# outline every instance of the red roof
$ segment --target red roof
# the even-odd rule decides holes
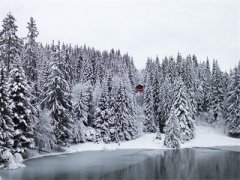
[[[143,92],[144,88],[144,86],[140,84],[138,85],[137,85],[135,89],[137,93],[138,92]]]

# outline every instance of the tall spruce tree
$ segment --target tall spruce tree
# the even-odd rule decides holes
[[[110,142],[111,141],[110,134],[110,127],[112,128],[114,124],[109,119],[109,109],[108,98],[109,100],[108,94],[109,96],[108,92],[107,87],[104,87],[104,88],[102,91],[95,114],[95,119],[93,123],[94,128],[97,130],[97,141],[100,141],[101,139],[106,143]]]
[[[108,75],[104,83],[102,93],[101,93],[97,108],[95,115],[95,119],[93,123],[93,125],[97,130],[97,132],[98,136],[97,141],[103,140],[105,143],[109,143],[114,136],[114,129],[113,110],[114,112],[113,106],[114,102],[113,91],[111,76],[109,75]]]
[[[183,61],[182,56],[178,51],[176,62],[177,75],[179,78],[179,76],[183,77],[184,68],[183,65]]]
[[[222,104],[224,99],[223,94],[223,90],[222,73],[220,69],[217,61],[213,61],[212,79],[212,106],[213,114],[214,116],[212,121],[210,122],[213,122],[217,120],[222,117],[223,104]]]
[[[114,106],[114,113],[115,133],[115,141],[117,142],[125,140],[129,140],[133,139],[137,137],[137,127],[133,109],[132,104],[125,87],[120,82],[120,86],[117,92],[116,96],[116,100]]]
[[[85,127],[84,123],[87,124],[88,120],[88,113],[89,109],[88,105],[89,101],[89,96],[87,92],[87,91],[80,90],[79,94],[79,98],[77,102],[74,107],[74,119],[75,123],[74,132],[74,141],[75,143],[84,142],[86,141],[84,135]]]
[[[4,63],[7,69],[7,72],[9,72],[11,68],[10,68],[12,65],[13,64],[19,60],[18,55],[19,57],[21,52],[22,46],[22,42],[18,37],[16,34],[17,32],[17,28],[18,28],[15,24],[15,18],[9,13],[5,19],[4,17],[2,28],[3,28],[1,33],[0,34],[0,65]]]
[[[64,78],[64,72],[62,71],[63,67],[63,61],[61,57],[60,50],[60,43],[56,47],[53,43],[52,47],[51,60],[51,65],[50,74],[48,80],[45,84],[43,89],[42,100],[41,105],[42,109],[46,109],[50,110],[50,114],[53,120],[54,131],[53,131],[57,141],[57,144],[63,146],[68,146],[72,142],[73,138],[73,130],[72,109],[70,89],[68,82]]]
[[[234,72],[230,86],[230,88],[227,99],[227,115],[226,128],[228,133],[232,135],[239,135],[240,133],[240,62],[237,68],[235,68]]]
[[[199,83],[198,94],[199,92],[198,99],[198,111],[203,112],[208,112],[210,110],[211,106],[211,100],[212,96],[211,89],[211,75],[209,63],[209,60],[207,59],[206,63],[203,63],[200,77],[199,78]]]
[[[40,111],[40,116],[38,121],[36,124],[36,128],[35,132],[36,136],[36,146],[40,149],[46,150],[48,151],[52,149],[57,149],[57,142],[56,138],[54,134],[54,130],[53,121],[50,116],[50,112],[47,110],[43,110],[45,111]]]
[[[15,132],[14,135],[14,142],[13,149],[14,147],[17,152],[19,152],[23,153],[27,148],[32,148],[35,146],[34,137],[34,116],[32,112],[32,107],[30,101],[31,95],[29,90],[30,88],[28,85],[26,76],[25,76],[23,68],[18,65],[16,65],[11,69],[8,84],[9,85],[8,90],[10,94],[9,96],[10,100],[10,105],[13,117],[14,127]]]
[[[12,118],[12,112],[10,107],[9,106],[9,96],[7,84],[7,79],[4,70],[3,66],[0,70],[0,149],[5,147],[6,148],[10,148],[11,150],[14,143],[13,141],[14,131],[14,124]]]
[[[172,105],[172,101],[174,93],[173,90],[173,86],[171,82],[170,81],[169,76],[166,76],[165,79],[162,84],[160,88],[160,102],[161,102],[159,107],[160,125],[161,128],[160,129],[163,134],[164,132],[164,128],[166,124],[166,122],[169,116],[171,107]]]
[[[176,81],[175,79],[175,95],[173,101],[172,108],[176,109],[174,111],[174,112],[179,122],[180,128],[180,138],[181,142],[189,141],[195,137],[195,129],[193,123],[193,117],[190,104],[186,91],[185,87],[181,79],[177,79]]]
[[[164,142],[164,145],[168,147],[169,148],[179,148],[180,146],[180,127],[179,120],[177,116],[177,108],[176,110],[174,105],[171,109],[169,117],[166,123],[166,130]]]
[[[144,131],[147,132],[154,132],[156,131],[156,127],[154,121],[154,115],[153,98],[153,92],[150,80],[148,75],[146,82],[145,90],[144,95],[144,116],[145,114]]]
[[[160,65],[156,64],[155,71],[153,75],[153,82],[152,86],[153,92],[152,90],[153,96],[153,106],[154,118],[154,122],[156,126],[156,128],[160,129],[161,132],[163,128],[161,127],[160,126],[161,122],[160,124],[160,116],[159,107],[161,102],[160,101],[160,74],[159,69],[161,69],[157,67]]]
[[[32,94],[35,95],[35,98],[39,96],[38,79],[38,73],[37,68],[38,68],[37,64],[39,63],[38,46],[38,42],[37,44],[36,39],[39,33],[36,26],[35,20],[31,17],[27,27],[28,31],[27,37],[27,41],[25,45],[24,58],[24,67],[28,81],[30,84],[32,88]]]
[[[70,54],[68,46],[67,46],[63,44],[62,47],[61,51],[61,55],[63,59],[63,68],[62,70],[64,74],[64,78],[68,83],[70,86],[71,87],[73,83],[73,70],[72,63],[70,58]]]

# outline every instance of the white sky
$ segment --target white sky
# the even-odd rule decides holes
[[[26,36],[27,31],[26,26],[31,16],[35,18],[38,28],[40,32],[38,40],[44,43],[50,43],[53,39],[68,43],[91,46],[101,50],[105,49],[109,50],[112,48],[119,49],[123,52],[128,52],[134,59],[137,68],[144,68],[147,57],[154,57],[157,55],[162,59],[166,55],[176,55],[178,51],[184,56],[188,54],[195,54],[201,60],[205,60],[207,56],[211,59],[217,58],[223,70],[227,70],[237,64],[240,59],[240,0],[0,0],[0,17],[1,21],[9,11],[16,17],[20,37]]]

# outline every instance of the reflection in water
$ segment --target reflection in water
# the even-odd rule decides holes
[[[205,149],[201,148],[194,149],[168,150],[122,150],[106,152],[85,152],[58,156],[46,157],[38,159],[26,161],[27,168],[19,169],[15,171],[0,171],[1,176],[7,179],[22,180],[35,179],[33,180],[48,179],[48,180],[55,179],[61,180],[84,179],[149,179],[147,180],[156,179],[207,179],[240,179],[240,153],[227,151]]]
[[[192,180],[197,179],[218,179],[216,180],[225,179],[229,180],[232,179],[240,179],[240,153],[236,152],[218,151],[209,150],[191,149],[186,149],[182,150],[173,150],[165,151],[163,156],[160,155],[149,157],[142,163],[130,166],[128,168],[124,169],[114,172],[105,175],[103,179],[166,179],[188,179]]]

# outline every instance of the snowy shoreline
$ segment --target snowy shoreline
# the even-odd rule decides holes
[[[156,135],[155,133],[151,133],[149,134],[145,134],[142,136],[136,139],[129,141],[121,142],[119,146],[117,143],[102,144],[104,143],[99,144],[88,142],[83,144],[73,145],[67,148],[66,147],[66,151],[71,152],[78,152],[90,150],[107,150],[128,149],[170,149],[172,148],[168,148],[163,145],[164,134],[162,134],[162,138],[161,140],[157,140],[155,139]],[[196,126],[196,137],[192,140],[183,144],[182,143],[180,148],[185,148],[206,147],[227,146],[240,146],[240,139],[230,137],[223,133],[221,129],[217,129],[212,127],[200,125]]]
[[[167,148],[163,143],[164,139],[164,134],[161,135],[162,139],[160,140],[155,139],[157,133],[151,133],[147,134],[144,134],[140,137],[136,139],[129,141],[124,141],[119,144],[115,143],[108,143],[110,144],[100,143],[88,142],[80,144],[74,145],[69,146],[71,147],[66,147],[64,152],[52,152],[44,154],[38,154],[30,158],[23,160],[23,162],[34,159],[51,156],[55,156],[80,152],[93,151],[105,151],[122,150],[131,149],[154,150],[168,150],[172,148]],[[210,126],[200,125],[196,125],[196,136],[194,139],[187,142],[181,145],[180,149],[191,148],[210,148],[221,150],[240,152],[240,139],[230,137],[225,134],[221,128],[215,128]],[[20,165],[13,169],[12,170],[25,166],[23,164],[19,164]]]
[[[44,154],[40,154],[31,158],[24,160],[25,161],[29,160],[43,157],[59,155],[73,153],[88,151],[108,151],[126,149],[134,149],[157,150],[166,150],[171,149],[164,146],[163,144],[164,134],[162,134],[162,140],[155,140],[156,133],[148,133],[150,134],[145,134],[138,138],[130,141],[124,141],[119,144],[115,143],[104,144],[106,143],[99,143],[99,144],[91,142],[81,143],[83,144],[71,145],[70,147],[66,147],[64,152],[56,152]],[[222,129],[219,129],[212,127],[201,125],[196,125],[196,137],[192,140],[181,145],[180,149],[189,148],[205,148],[209,147],[218,149],[235,151],[240,152],[240,139],[230,137],[224,134]],[[236,149],[226,147],[228,146],[236,146]]]

